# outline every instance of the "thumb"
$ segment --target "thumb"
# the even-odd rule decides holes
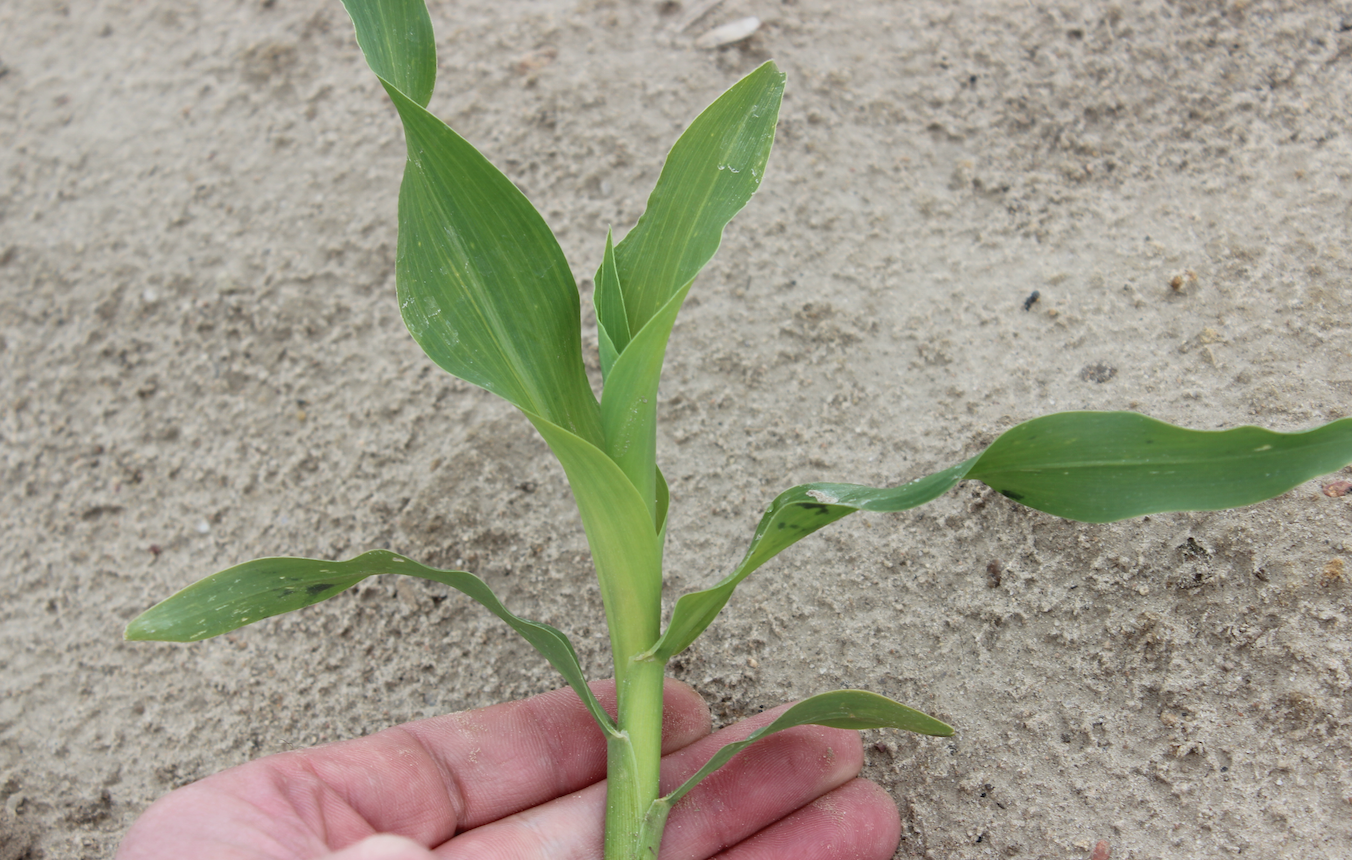
[[[407,838],[390,834],[378,834],[369,837],[338,852],[326,856],[323,860],[434,860],[434,855],[424,847]]]

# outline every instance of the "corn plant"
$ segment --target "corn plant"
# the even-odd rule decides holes
[[[857,690],[829,691],[799,702],[745,740],[725,747],[686,782],[664,796],[659,793],[662,693],[666,664],[704,632],[746,577],[799,539],[856,511],[897,512],[928,502],[965,480],[979,480],[1015,502],[1073,520],[1100,523],[1165,511],[1222,509],[1260,502],[1352,461],[1352,418],[1291,435],[1248,426],[1217,433],[1183,429],[1131,412],[1068,412],[1032,419],[1007,431],[977,457],[898,487],[877,488],[841,483],[811,483],[786,490],[768,504],[741,561],[721,582],[678,598],[662,628],[663,546],[672,499],[656,459],[657,388],[665,351],[677,314],[698,273],[717,251],[725,225],[748,202],[765,176],[786,77],[769,61],[729,89],[693,121],[671,149],[642,217],[620,242],[607,235],[593,293],[603,382],[599,400],[584,369],[578,287],[552,232],[522,193],[471,145],[427,111],[437,69],[431,22],[422,0],[345,0],[361,50],[402,118],[408,156],[398,204],[397,294],[403,318],[416,343],[442,368],[515,404],[544,438],[567,475],[590,544],[609,632],[618,697],[617,715],[608,714],[590,690],[573,646],[561,630],[514,615],[473,573],[432,569],[391,551],[375,550],[346,561],[270,557],[241,564],[191,585],[130,622],[127,639],[196,641],[331,598],[370,576],[395,573],[444,583],[483,605],[534,645],[579,696],[609,741],[605,854],[611,860],[657,857],[667,813],[696,784],[760,737],[803,723],[854,729],[890,727],[939,736],[953,733],[947,724],[881,696]]]

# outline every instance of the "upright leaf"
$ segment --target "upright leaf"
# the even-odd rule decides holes
[[[596,567],[612,643],[617,681],[622,682],[628,660],[647,650],[657,638],[660,621],[662,576],[660,535],[646,506],[633,485],[606,452],[568,431],[537,418],[531,419],[563,466],[580,513]]]
[[[425,0],[344,0],[345,7],[354,23],[358,43],[371,69],[380,79],[401,92],[421,107],[427,107],[434,88],[436,69],[435,43],[433,29]]]
[[[508,611],[483,581],[468,572],[438,570],[386,550],[374,550],[345,561],[292,558],[263,558],[232,567],[194,583],[139,615],[126,626],[125,639],[188,642],[218,636],[259,620],[313,605],[340,593],[372,575],[387,574],[413,576],[445,584],[479,602],[519,633],[555,667],[579,696],[603,731],[614,734],[614,724],[588,687],[576,653],[567,636],[552,626],[521,618]]]
[[[1188,430],[1131,412],[1064,412],[1033,419],[1004,432],[983,454],[944,471],[891,489],[848,484],[816,483],[792,488],[776,498],[762,518],[742,562],[729,576],[708,589],[683,595],[676,603],[670,624],[650,653],[663,661],[689,646],[719,613],[739,583],[756,568],[804,536],[855,511],[893,512],[909,509],[938,497],[964,479],[978,479],[1014,501],[1055,515],[1085,522],[1102,523],[1162,512],[1236,508],[1272,498],[1311,478],[1337,470],[1352,461],[1352,418],[1345,418],[1305,432],[1281,433],[1251,426],[1221,431]]]
[[[345,0],[364,51],[399,113],[405,129],[408,159],[400,192],[396,274],[401,313],[414,339],[437,364],[455,375],[506,398],[523,410],[597,443],[601,440],[598,405],[588,383],[581,358],[579,297],[572,274],[552,232],[522,193],[472,146],[424,109],[436,65],[430,27],[417,26],[411,0]],[[411,22],[405,38],[381,30],[391,19]]]
[[[694,120],[671,149],[642,217],[615,249],[615,258],[631,334],[635,334],[681,289],[691,282],[719,247],[724,226],[745,205],[762,181],[773,141],[786,77],[769,61],[730,88]],[[616,340],[614,345],[620,353],[628,343]]]
[[[603,381],[607,378],[621,348],[629,343],[630,335],[624,304],[623,292],[619,280],[614,255],[612,233],[608,230],[602,263],[596,275],[593,299],[598,324],[599,348]]]
[[[676,315],[696,275],[717,250],[726,223],[745,205],[761,182],[772,145],[785,78],[772,63],[767,63],[730,88],[702,113],[672,147],[644,214],[630,233],[614,248],[608,235],[605,255],[596,277],[595,297],[605,387],[600,410],[606,449],[638,490],[652,519],[657,519],[656,436],[656,395],[665,351]]]
[[[666,347],[677,315],[691,285],[687,283],[645,324],[615,361],[607,378],[601,401],[601,418],[605,436],[607,453],[620,467],[638,490],[652,518],[657,522],[656,415],[657,392]]]

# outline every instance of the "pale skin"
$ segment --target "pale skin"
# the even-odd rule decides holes
[[[521,701],[407,723],[363,738],[274,755],[232,768],[177,790],[155,802],[129,830],[117,860],[319,860],[601,860],[606,748],[601,734],[573,691],[564,689]],[[900,821],[894,802],[879,786],[857,777],[864,757],[857,732],[805,726],[775,734],[753,745],[683,798],[670,815],[661,852],[661,860],[845,860],[889,860],[900,840]],[[768,711],[710,735],[709,711],[694,689],[669,679],[664,690],[662,791],[673,789],[724,744],[741,739],[783,710]],[[614,714],[613,682],[592,685],[605,708]]]

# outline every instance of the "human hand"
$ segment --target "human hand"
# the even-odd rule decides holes
[[[603,736],[572,690],[562,689],[530,699],[403,724],[363,738],[274,755],[230,769],[174,791],[154,803],[128,831],[117,860],[427,860],[589,860],[602,857],[606,746]],[[890,859],[900,837],[899,815],[891,798],[878,786],[856,777],[863,759],[857,732],[805,726],[773,734],[748,748],[677,803],[669,818],[661,858],[761,860]],[[711,735],[709,711],[693,688],[668,679],[664,692],[662,791],[672,790],[725,744],[742,739],[783,710],[768,711]],[[605,708],[614,713],[614,683],[592,685]]]

